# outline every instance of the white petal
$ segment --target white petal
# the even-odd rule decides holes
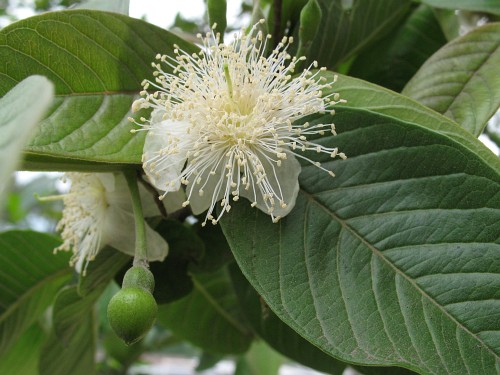
[[[158,197],[158,194],[155,195],[152,191],[147,190],[142,184],[139,184],[139,189],[143,211],[144,216],[147,217],[160,216],[161,212],[157,204],[163,205],[167,214],[175,212],[183,208],[182,204],[186,201],[186,196],[184,190],[180,189],[177,191],[168,192],[164,198],[158,202],[155,201]]]
[[[154,124],[159,123],[164,121],[164,115],[167,113],[166,110],[158,108],[156,108],[152,111],[151,118],[151,123]]]
[[[132,212],[132,205],[130,192],[127,184],[125,176],[121,173],[98,173],[97,175],[102,184],[105,186],[106,192],[105,191],[106,198],[106,202],[111,206],[122,209],[127,211]]]
[[[135,256],[135,224],[133,214],[129,212],[119,209],[115,209],[111,206],[107,211],[102,232],[102,243],[112,246],[116,249],[132,256]],[[168,253],[168,244],[157,232],[153,230],[146,224],[146,238],[148,250],[148,258],[150,261],[163,260]]]
[[[144,217],[160,216],[161,214],[160,210],[156,201],[158,194],[153,192],[146,189],[141,182],[138,182],[139,187],[139,191],[142,207]],[[133,212],[132,206],[130,206],[130,211]]]
[[[99,179],[101,183],[104,187],[107,192],[113,192],[115,189],[115,175],[112,173],[96,173],[97,178]]]
[[[187,153],[192,147],[193,137],[188,135],[186,130],[189,124],[185,122],[166,120],[158,123],[153,124],[147,134],[144,147],[143,160],[143,168],[151,184],[160,190],[165,191],[177,191],[180,187],[180,182],[179,177],[186,160]],[[174,138],[178,140],[174,153],[165,154],[174,147],[171,142]],[[173,180],[174,184],[170,184]]]
[[[167,213],[172,213],[177,211],[184,207],[182,205],[186,200],[186,195],[183,189],[179,189],[178,191],[169,192],[162,201]]]
[[[210,175],[211,169],[207,169],[199,176],[202,182],[199,186],[195,181],[191,181],[186,187],[186,195],[193,189],[191,196],[188,197],[193,214],[197,215],[202,213],[214,204],[219,201],[224,197],[224,189],[220,187],[225,187],[227,178],[223,175],[225,163],[220,163],[214,174]],[[203,193],[201,196],[199,191],[203,184]],[[222,178],[222,184],[218,183]]]
[[[282,217],[288,214],[294,206],[299,189],[298,177],[301,170],[301,166],[292,153],[287,151],[287,158],[282,160],[281,167],[271,163],[263,158],[260,158],[270,184],[274,191],[278,193],[281,191],[282,197],[286,207],[281,207],[281,203],[275,196],[275,205],[271,215]],[[240,195],[246,198],[252,202],[257,202],[256,207],[269,215],[268,208],[264,200],[260,187],[254,191],[255,187],[251,184],[248,190],[240,187]]]
[[[105,174],[101,173],[100,175],[111,175],[114,179],[114,187],[111,191],[106,187],[106,199],[109,204],[116,208],[119,208],[128,212],[133,213],[133,209],[130,192],[125,176],[121,173],[111,174],[107,173]],[[143,215],[147,217],[159,216],[161,213],[155,200],[159,195],[148,190],[147,190],[142,183],[138,181],[139,192],[141,200]],[[101,181],[102,177],[106,177],[108,176],[100,176]]]

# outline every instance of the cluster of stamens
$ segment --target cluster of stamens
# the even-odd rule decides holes
[[[77,269],[81,269],[83,262],[87,263],[94,259],[101,247],[101,242],[103,221],[107,204],[105,194],[105,189],[95,174],[87,173],[67,173],[63,181],[71,180],[71,187],[69,193],[60,196],[64,202],[63,215],[56,228],[61,234],[63,242],[55,251],[63,250],[68,251],[73,250],[73,255],[70,262],[71,266],[77,265]]]
[[[152,119],[141,118],[141,130],[149,130],[148,137],[163,137],[163,146],[151,152],[146,141],[143,158],[143,168],[154,183],[166,171],[181,169],[180,173],[156,186],[165,192],[161,198],[170,191],[177,190],[181,184],[186,186],[187,201],[183,205],[188,205],[194,195],[210,194],[206,219],[216,224],[223,214],[231,209],[231,201],[237,201],[241,195],[249,199],[254,207],[261,201],[276,222],[290,203],[282,192],[283,179],[279,170],[288,158],[298,157],[310,162],[334,176],[333,172],[305,156],[302,152],[313,151],[345,159],[345,155],[336,148],[329,148],[307,140],[310,135],[336,134],[334,124],[313,124],[296,122],[302,117],[316,113],[334,112],[329,106],[344,102],[337,93],[323,94],[336,81],[328,82],[321,75],[322,68],[315,71],[318,63],[313,63],[299,75],[293,76],[295,69],[305,58],[292,58],[286,50],[293,39],[285,37],[265,58],[269,37],[258,31],[257,23],[248,34],[235,35],[235,42],[229,45],[221,44],[219,36],[210,31],[203,37],[199,35],[204,47],[197,53],[191,54],[175,45],[174,56],[156,55],[157,62],[153,63],[155,80],[143,82],[142,98],[134,102],[133,111],[143,108],[154,108]],[[158,124],[166,120],[178,124],[175,129],[158,131]],[[216,217],[214,212],[218,200],[222,208]]]

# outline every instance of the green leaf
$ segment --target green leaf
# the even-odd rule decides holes
[[[419,0],[423,3],[439,8],[445,8],[455,10],[459,9],[461,10],[476,11],[490,13],[500,15],[500,4],[495,0]]]
[[[433,55],[421,68],[403,90],[403,94],[411,97],[452,119],[476,136],[480,134],[488,121],[500,106],[500,22],[480,27],[449,43]]]
[[[51,335],[43,348],[39,368],[39,375],[91,375],[96,374],[94,357],[96,348],[95,342],[96,338],[96,329],[93,314],[87,314],[74,333],[69,342],[65,345],[59,340],[55,334]]]
[[[113,258],[113,252],[109,249],[104,254],[100,253],[96,259],[100,258],[101,262],[88,267],[87,272],[95,271],[98,275],[87,284],[80,279],[80,285],[71,285],[61,290],[57,296],[53,308],[52,315],[53,331],[42,352],[42,360],[40,364],[41,375],[92,374],[96,373],[95,366],[96,318],[94,311],[95,304],[116,272],[117,265],[112,267],[106,279],[100,275],[104,266],[109,265],[105,262]],[[124,260],[115,257],[118,263]],[[92,285],[94,290],[87,290]],[[82,297],[81,292],[87,293]]]
[[[253,330],[272,347],[279,352],[293,360],[304,365],[319,371],[334,375],[342,375],[347,365],[330,356],[307,341],[279,319],[259,296],[255,290],[244,277],[241,272],[234,263],[230,268],[231,277],[238,300],[241,305],[241,309]]]
[[[72,343],[73,338],[87,319],[91,315],[95,303],[103,291],[103,288],[97,289],[83,298],[79,295],[77,285],[72,286],[67,286],[58,293],[53,308],[53,313],[52,317],[54,334],[63,346],[68,346]]]
[[[140,163],[145,132],[131,134],[130,130],[135,126],[128,121],[131,105],[141,89],[141,81],[153,78],[151,64],[157,53],[173,55],[173,43],[177,44],[186,51],[194,51],[195,47],[166,31],[143,21],[117,14],[94,11],[74,10],[48,13],[20,21],[0,30],[0,61],[17,62],[0,65],[0,95],[4,94],[18,82],[30,74],[43,74],[55,83],[56,100],[48,116],[40,125],[33,139],[27,148],[31,168],[47,169],[54,168],[54,162],[71,167],[71,163],[64,158],[78,159],[82,169],[88,161],[87,169],[95,169],[95,162],[118,163],[107,166],[116,169],[122,168],[124,163]],[[147,116],[146,112],[142,111],[132,117]]]
[[[351,1],[335,0],[318,0],[322,10],[322,15],[318,33],[310,49],[311,55],[307,56],[310,61],[317,60],[320,66],[324,66],[334,70],[339,64],[360,52],[366,47],[377,39],[384,36],[393,29],[405,15],[409,9],[411,1],[407,0],[387,0],[382,2],[377,0],[355,0]]]
[[[46,335],[42,328],[38,324],[34,324],[27,330],[23,334],[19,339],[5,354],[0,357],[0,374],[6,374],[38,375],[38,367],[41,348],[46,339]]]
[[[0,99],[0,129],[2,136],[0,143],[0,156],[2,163],[0,170],[0,194],[4,191],[12,173],[16,168],[20,160],[23,148],[31,138],[35,127],[45,113],[52,102],[54,89],[52,83],[44,77],[38,76],[33,76],[25,79],[14,87],[8,92],[4,92],[5,96]],[[0,205],[2,202],[1,195],[0,196]]]
[[[349,70],[349,74],[400,92],[405,85],[427,59],[442,46],[447,42],[431,7],[422,5],[413,11],[403,23],[387,37],[377,42],[376,45],[365,51],[358,56]]]
[[[224,33],[226,29],[227,25],[226,12],[227,14],[227,0],[207,0],[207,10],[209,21],[209,26],[212,27],[216,24],[215,33],[220,33],[220,41],[223,42],[224,38]]]
[[[67,253],[61,252],[53,255],[53,249],[60,245],[60,240],[45,234],[29,231],[8,231],[0,234],[0,355],[8,349],[36,319],[40,317],[53,300],[58,291],[70,278],[71,270],[68,265],[69,257]]]
[[[87,318],[93,311],[96,302],[113,279],[116,273],[122,269],[130,261],[131,257],[109,247],[107,247],[100,251],[95,260],[89,263],[86,276],[80,275],[79,284],[66,287],[59,292],[54,303],[52,317],[53,325],[53,329],[56,336],[64,345],[70,345],[73,338]]]
[[[385,115],[399,121],[414,123],[424,127],[430,130],[444,135],[452,141],[460,144],[478,157],[496,171],[496,173],[500,173],[500,166],[498,162],[498,158],[488,149],[481,144],[466,131],[450,119],[418,103],[411,99],[365,81],[345,76],[339,75],[338,81],[333,87],[333,91],[339,92],[342,98],[347,100],[348,107],[352,109],[363,109],[371,112]],[[326,71],[323,75],[327,80],[332,81],[334,74]],[[337,123],[337,118],[333,118]]]
[[[277,375],[281,366],[285,358],[261,341],[254,341],[248,352],[237,361],[235,375]]]
[[[450,373],[457,374],[470,373],[493,374],[500,359],[500,322],[498,318],[500,281],[500,192],[499,162],[496,157],[489,164],[474,151],[486,148],[472,136],[462,131],[461,137],[468,140],[468,147],[453,137],[453,124],[440,126],[434,129],[415,118],[410,122],[351,107],[338,110],[335,119],[339,135],[320,138],[322,144],[338,147],[349,156],[346,161],[335,161],[314,153],[308,155],[336,173],[337,177],[331,178],[311,164],[303,166],[300,181],[301,188],[293,211],[276,225],[271,225],[269,216],[251,208],[247,201],[239,204],[220,222],[242,272],[273,311],[287,324],[312,343],[333,356],[360,364],[397,365],[427,374]],[[404,105],[404,99],[394,94],[393,106]],[[327,117],[318,117],[311,124],[329,121]]]
[[[111,248],[108,247],[99,252],[95,260],[89,263],[87,270],[87,276],[80,275],[79,284],[66,287],[59,292],[54,303],[52,315],[53,332],[48,345],[44,346],[43,356],[55,356],[60,348],[64,348],[64,359],[60,364],[51,365],[48,369],[42,368],[46,375],[53,373],[64,374],[73,373],[71,369],[77,366],[81,374],[95,372],[94,365],[95,335],[94,308],[97,301],[118,271],[129,261],[130,257]],[[87,345],[89,348],[79,348],[80,345]],[[53,343],[57,349],[52,348]]]
[[[192,275],[194,290],[184,298],[168,304],[159,306],[158,321],[179,337],[189,341],[208,352],[218,354],[233,354],[246,352],[252,340],[252,335],[243,321],[237,300],[231,285],[228,273],[226,268],[222,268],[217,273]]]
[[[284,355],[297,362],[316,370],[330,374],[343,374],[347,364],[340,361],[334,358],[310,343],[277,317],[261,298],[244,277],[241,272],[234,263],[230,268],[233,285],[242,309],[247,320],[257,334],[276,350]],[[409,370],[400,368],[387,368],[355,366],[357,370],[363,374],[378,375],[392,375],[415,374]]]

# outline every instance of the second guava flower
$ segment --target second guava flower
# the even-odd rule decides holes
[[[292,77],[299,61],[288,54],[287,49],[291,38],[284,38],[269,56],[265,57],[269,36],[265,37],[256,24],[248,34],[236,35],[235,41],[229,45],[220,44],[218,37],[209,32],[202,39],[204,47],[198,54],[190,54],[176,46],[175,57],[157,54],[155,81],[143,81],[142,97],[133,104],[134,111],[144,108],[154,108],[150,120],[143,119],[142,130],[148,130],[143,153],[143,168],[151,183],[165,194],[178,190],[185,185],[187,199],[183,205],[190,205],[196,215],[208,209],[203,225],[208,221],[217,224],[224,212],[231,210],[231,203],[243,197],[268,214],[276,221],[290,212],[294,205],[299,189],[298,178],[301,168],[297,158],[303,159],[334,175],[322,165],[309,159],[303,152],[312,151],[345,158],[344,154],[333,148],[309,141],[308,136],[329,133],[335,134],[335,126],[331,123],[314,125],[295,121],[309,114],[332,112],[331,106],[343,101],[336,92],[323,95],[323,91],[330,91],[333,82],[327,82],[320,74],[321,70],[310,71],[318,66],[315,62],[299,75]],[[221,209],[215,212],[219,201]],[[170,74],[164,66],[171,68]]]

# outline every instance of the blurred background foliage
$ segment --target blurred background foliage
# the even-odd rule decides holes
[[[173,321],[161,320],[142,342],[129,346],[124,345],[109,328],[105,311],[110,298],[117,290],[128,264],[117,273],[116,280],[109,284],[90,311],[97,315],[97,369],[100,374],[125,374],[131,366],[143,360],[152,361],[145,354],[178,355],[199,358],[197,370],[201,371],[211,368],[227,356],[224,349],[210,353],[187,343],[195,341],[191,335],[199,332],[175,324],[185,311],[185,304],[198,303],[200,296],[193,293],[193,283],[208,286],[207,281],[217,275],[217,293],[231,294],[223,287],[233,259],[219,226],[202,232],[198,226],[188,226],[175,222],[163,222],[157,230],[166,236],[171,247],[170,255],[164,263],[151,265],[157,279],[157,285],[169,285],[168,290],[158,288],[154,297],[161,303],[177,301],[162,308],[172,310]],[[342,73],[366,80],[399,92],[428,58],[449,41],[480,25],[500,20],[498,15],[481,12],[438,9],[419,2],[412,2],[389,31],[376,37],[368,43],[331,62],[319,53],[314,57]],[[1,230],[26,228],[53,234],[62,209],[62,201],[40,203],[35,196],[59,195],[63,189],[57,183],[59,176],[52,174],[39,174],[26,178],[19,177],[14,180],[3,208]],[[235,375],[260,375],[275,374],[282,364],[290,361],[260,341],[252,343],[254,331],[265,337],[265,319],[278,320],[248,285],[240,285],[242,292],[237,296],[233,292],[230,304],[250,293],[251,315],[242,318],[249,333],[248,340],[241,344],[247,351],[240,355],[229,356],[236,361]],[[268,29],[277,36],[290,35],[297,37],[300,27],[300,11],[307,1],[283,0],[280,17],[276,16],[273,0],[261,0],[260,4],[268,20]],[[35,13],[71,8],[81,4],[83,0],[40,0],[30,1],[0,0],[0,28],[19,19],[18,8],[29,8]],[[208,15],[198,19],[191,19],[178,13],[170,28],[193,42],[193,35],[207,30],[209,26]],[[47,312],[22,337],[27,341],[35,342],[48,333],[51,322]],[[500,144],[499,116],[484,130],[492,141]],[[18,354],[14,349],[1,357],[0,372],[6,374]],[[242,1],[239,17],[248,19],[258,17],[250,1]],[[228,25],[227,33],[241,27],[240,23]],[[398,369],[391,373],[410,374],[409,370]],[[189,232],[176,238],[172,233]],[[319,357],[324,353],[312,348]],[[232,275],[241,283],[241,275]],[[175,231],[170,229],[173,225],[178,227]],[[208,346],[201,341],[200,347]]]

